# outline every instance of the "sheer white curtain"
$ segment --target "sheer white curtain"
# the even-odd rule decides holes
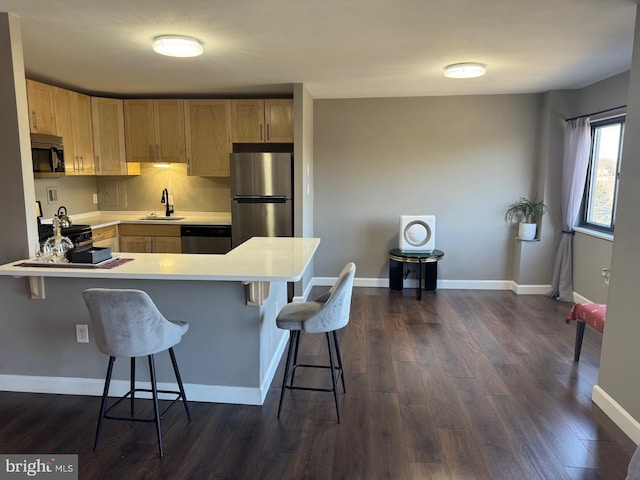
[[[589,118],[580,118],[567,122],[564,140],[564,148],[562,172],[561,203],[563,226],[562,234],[556,254],[552,278],[551,289],[546,295],[562,301],[573,302],[573,228],[577,222],[585,185],[590,153],[591,141],[591,130]]]

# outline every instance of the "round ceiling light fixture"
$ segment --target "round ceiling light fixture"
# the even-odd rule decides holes
[[[444,75],[449,78],[474,78],[482,76],[486,74],[486,65],[479,63],[473,63],[468,62],[464,63],[459,63],[448,65],[445,69]]]
[[[199,40],[191,37],[175,35],[163,35],[155,38],[153,42],[153,50],[158,53],[163,55],[177,57],[193,57],[201,55],[203,52],[203,46]]]

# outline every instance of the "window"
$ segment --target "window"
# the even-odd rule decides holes
[[[582,217],[581,226],[607,232],[613,233],[615,222],[616,205],[625,122],[624,116],[592,123],[592,141],[591,154],[582,206]]]

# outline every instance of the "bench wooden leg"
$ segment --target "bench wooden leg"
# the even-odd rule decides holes
[[[576,324],[576,334],[574,354],[574,361],[578,362],[580,358],[582,344],[586,325],[585,322],[577,321]]]

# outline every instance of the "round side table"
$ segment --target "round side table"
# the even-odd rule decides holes
[[[422,281],[422,270],[423,264],[425,269],[424,280],[424,289],[427,291],[435,290],[437,285],[437,262],[441,260],[444,256],[444,252],[436,249],[427,251],[403,251],[399,249],[393,249],[389,251],[389,286],[391,290],[402,290],[404,277],[404,264],[418,264],[418,269],[417,298],[421,301]]]

